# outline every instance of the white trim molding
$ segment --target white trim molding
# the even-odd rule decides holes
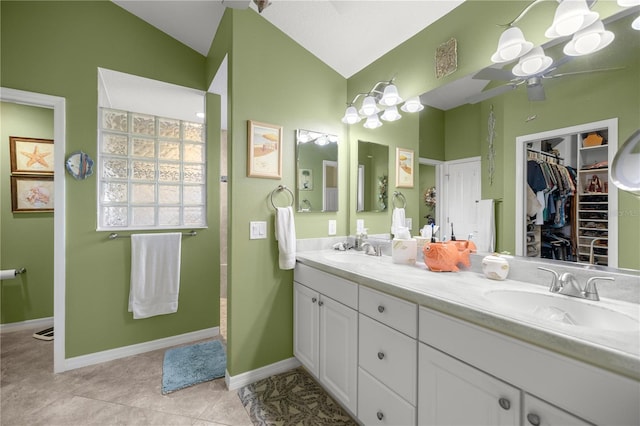
[[[247,385],[274,375],[280,374],[299,367],[302,364],[294,357],[286,359],[254,370],[253,370],[230,377],[228,369],[225,374],[225,380],[228,390],[235,390]]]
[[[219,335],[219,327],[214,327],[197,331],[132,345],[66,359],[64,363],[64,371],[66,371],[110,361],[159,349],[161,349],[188,343],[204,339],[215,337]]]
[[[0,334],[39,328],[46,328],[54,326],[54,317],[46,317],[42,318],[29,320],[17,322],[12,323],[0,324]]]
[[[65,208],[66,204],[65,183],[65,166],[64,161],[56,161],[54,167],[54,190],[55,194],[54,207],[54,324],[55,331],[54,346],[54,372],[56,373],[64,371],[65,354],[66,282],[66,223]],[[60,159],[65,158],[66,148],[66,98],[2,87],[0,87],[0,101],[48,108],[52,108],[54,112],[54,157]]]

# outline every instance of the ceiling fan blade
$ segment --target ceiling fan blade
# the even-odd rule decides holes
[[[624,67],[617,67],[615,68],[607,68],[587,70],[571,72],[562,73],[550,75],[543,75],[541,78],[548,79],[567,76],[574,75],[588,74],[593,73],[604,72],[615,71],[625,69]]]
[[[543,85],[541,84],[537,84],[539,85],[535,85],[527,86],[527,92],[529,101],[543,101],[547,98],[546,97]]]
[[[486,80],[501,80],[508,81],[514,78],[514,76],[510,70],[509,70],[488,67],[481,70],[473,76],[473,79]]]
[[[507,84],[505,85],[499,86],[489,90],[480,93],[469,97],[465,101],[470,104],[475,104],[491,98],[500,95],[509,91],[517,88],[517,85],[513,84]]]

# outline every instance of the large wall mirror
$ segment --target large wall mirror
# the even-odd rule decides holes
[[[387,211],[389,201],[388,194],[388,177],[389,147],[385,145],[363,141],[358,141],[358,150],[357,195],[356,212],[383,212]]]
[[[298,129],[296,133],[297,161],[296,167],[297,173],[297,212],[338,212],[338,136],[309,130]]]

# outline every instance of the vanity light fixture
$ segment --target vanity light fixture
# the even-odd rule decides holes
[[[338,139],[336,135],[333,135],[316,132],[306,130],[299,129],[297,132],[297,142],[302,144],[307,143],[313,143],[319,146],[323,146],[332,143],[337,143]]]
[[[567,56],[579,56],[593,53],[606,47],[614,38],[613,33],[605,30],[598,13],[590,10],[597,0],[556,0],[559,4],[555,12],[553,22],[545,32],[545,36],[550,39],[573,36],[572,40],[568,42],[563,51]],[[532,43],[526,41],[522,32],[515,24],[532,8],[545,0],[535,0],[530,4],[513,20],[507,24],[499,25],[507,28],[500,36],[497,51],[490,57],[493,63],[505,63],[520,59],[519,63],[512,70],[515,76],[527,76],[540,73],[547,69],[551,64],[544,66],[551,59],[533,48]],[[619,4],[626,3],[640,4],[640,0],[618,0]],[[540,68],[536,72],[535,68]]]
[[[403,101],[398,92],[398,90],[393,80],[377,82],[369,92],[357,94],[348,105],[342,118],[342,122],[346,124],[355,124],[366,118],[364,125],[365,128],[374,129],[384,125],[380,120],[389,121],[394,121],[399,120],[402,116],[398,111],[398,107]],[[417,96],[409,99],[399,108],[403,111],[411,113],[421,111],[424,107]],[[361,106],[359,110],[354,105],[357,99],[364,96]]]

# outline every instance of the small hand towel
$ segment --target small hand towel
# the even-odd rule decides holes
[[[168,314],[177,312],[180,281],[181,247],[182,233],[163,233],[161,234],[132,234],[131,239],[131,267],[130,290],[128,311],[133,313],[133,319],[139,319],[146,318],[157,315]]]
[[[494,200],[490,199],[486,199],[478,201],[477,215],[477,219],[476,221],[478,229],[476,242],[475,242],[478,252],[494,252],[495,230],[494,205]]]
[[[276,208],[275,224],[276,238],[278,242],[279,254],[279,268],[285,270],[294,269],[296,260],[296,237],[293,210],[291,206],[286,207],[280,207]]]
[[[405,227],[405,208],[394,208],[392,215],[392,219],[391,232],[394,236],[397,235],[399,228]]]

